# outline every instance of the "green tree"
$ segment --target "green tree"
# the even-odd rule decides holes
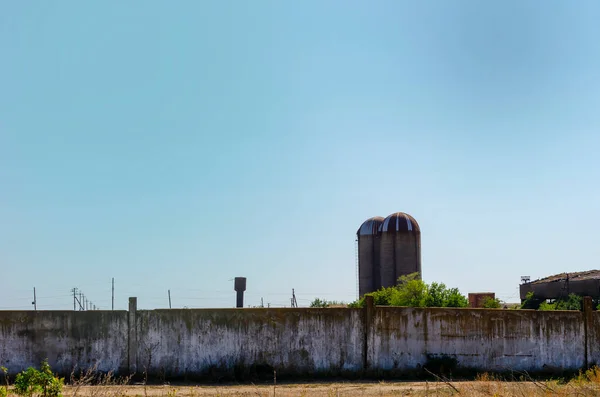
[[[468,307],[468,299],[455,288],[448,289],[445,284],[434,282],[429,285],[419,278],[419,273],[414,273],[399,278],[396,286],[381,289],[372,293],[366,294],[373,297],[375,305],[384,306],[434,307]],[[364,297],[349,305],[349,307],[364,307]]]
[[[314,308],[325,308],[333,306],[342,306],[346,305],[345,303],[337,301],[330,301],[318,298],[315,298],[311,303],[309,307]]]
[[[562,310],[582,310],[582,297],[572,293],[565,298],[542,302],[539,306],[539,310],[543,311]]]
[[[572,293],[566,298],[557,300],[556,303],[556,310],[582,310],[582,301],[583,301],[582,297]]]
[[[391,295],[390,305],[395,306],[424,307],[426,306],[428,295],[428,287],[426,283],[418,278],[419,276],[417,272],[409,275],[400,277],[397,285],[395,289],[397,291]]]
[[[483,299],[482,306],[483,308],[494,309],[501,308],[501,301],[497,298],[493,298],[488,296]]]
[[[464,307],[468,307],[469,305],[468,298],[460,293],[459,288],[451,288],[448,292],[448,298],[443,307],[457,307],[455,308]]]
[[[523,301],[521,305],[521,309],[532,309],[537,310],[544,301],[534,296],[534,293],[531,291],[526,294],[526,298]]]
[[[539,305],[538,310],[543,311],[550,311],[557,310],[556,307],[556,303],[552,302],[552,303],[545,301]]]

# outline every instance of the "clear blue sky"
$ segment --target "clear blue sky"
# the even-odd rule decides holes
[[[234,306],[233,276],[248,276],[247,304],[288,304],[293,287],[302,306],[315,297],[351,301],[356,295],[355,232],[365,218],[400,211],[411,213],[422,226],[423,279],[461,288],[461,292],[495,291],[500,298],[516,301],[520,275],[539,277],[560,272],[599,268],[600,181],[600,5],[596,2],[484,1],[364,1],[113,1],[65,2],[3,2],[0,9],[0,308],[31,308],[31,288],[37,287],[40,309],[72,309],[69,289],[79,287],[101,308],[110,308],[110,278],[116,278],[116,308],[126,308],[128,296],[137,296],[141,308],[166,307],[169,288],[176,307]]]

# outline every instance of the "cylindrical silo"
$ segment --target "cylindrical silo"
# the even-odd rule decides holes
[[[381,224],[384,219],[381,217],[374,217],[365,221],[357,231],[359,266],[359,295],[362,296],[366,293],[372,292],[380,288],[379,255],[379,229]]]
[[[398,278],[402,276],[417,272],[421,275],[421,252],[420,229],[418,224],[412,216],[402,212],[398,212],[388,216],[382,223],[379,229],[380,253],[381,283],[383,287],[388,287],[396,285]]]

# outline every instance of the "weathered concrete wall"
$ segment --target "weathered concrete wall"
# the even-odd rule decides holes
[[[195,375],[228,376],[241,371],[248,375],[260,375],[261,371],[273,376],[273,367],[281,374],[307,374],[324,373],[333,375],[351,371],[360,372],[363,362],[364,332],[363,311],[359,309],[253,309],[189,310],[172,310],[139,311],[137,317],[138,343],[138,368],[147,368],[149,373],[154,375],[177,376]]]
[[[96,365],[99,371],[120,370],[127,370],[127,336],[128,324],[126,311],[89,311],[85,312],[65,311],[0,311],[0,365],[7,367],[9,374],[14,374],[30,366],[37,366],[46,358],[54,370],[62,374],[69,374],[73,368],[89,368]]]
[[[595,365],[600,366],[600,312],[587,310],[589,311],[584,312],[585,320],[588,324],[585,330],[586,331],[587,363],[590,366]]]
[[[369,363],[372,368],[380,370],[412,370],[419,369],[433,359],[448,358],[455,360],[458,368],[486,371],[503,371],[512,370],[543,371],[555,369],[576,370],[585,365],[585,344],[583,314],[579,312],[542,312],[526,310],[446,309],[438,308],[429,309],[378,307],[375,311],[368,351]]]
[[[163,377],[252,378],[258,376],[270,377],[276,368],[278,375],[292,375],[407,374],[426,366],[431,367],[433,359],[451,358],[458,369],[482,371],[521,371],[576,370],[582,367],[600,363],[600,313],[591,311],[591,300],[584,312],[540,312],[524,310],[448,309],[428,309],[368,306],[364,309],[194,309],[138,311],[133,299],[129,311],[54,312],[50,311],[0,312],[0,365],[7,366],[11,374],[39,364],[46,357],[56,371],[68,375],[73,367],[88,368],[96,365],[100,371],[138,372]]]

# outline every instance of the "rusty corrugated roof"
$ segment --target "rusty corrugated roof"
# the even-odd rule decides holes
[[[531,284],[538,284],[545,283],[566,281],[568,277],[569,281],[576,281],[594,279],[600,279],[600,270],[589,270],[586,271],[562,273],[550,276],[540,279],[531,282]]]

